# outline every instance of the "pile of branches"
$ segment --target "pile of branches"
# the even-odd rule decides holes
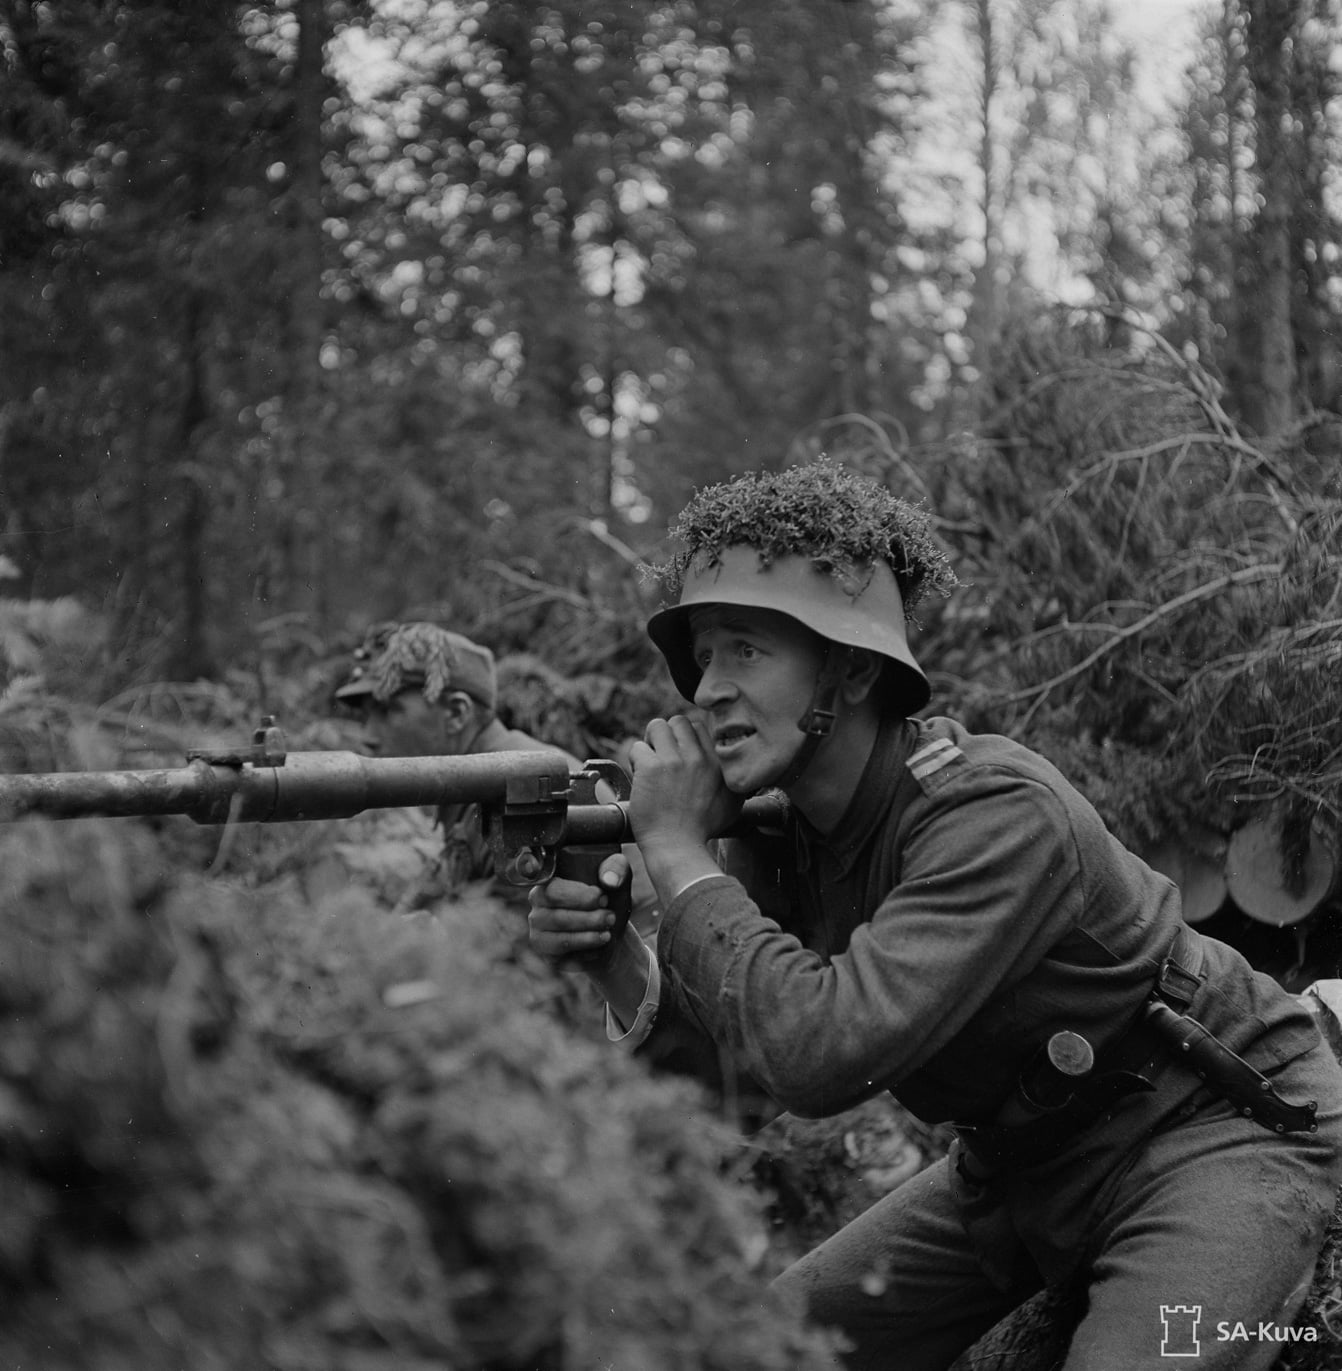
[[[506,562],[484,557],[472,562],[468,576],[452,581],[450,599],[403,605],[394,612],[399,620],[424,619],[440,623],[490,647],[498,658],[514,657],[541,661],[565,678],[615,679],[641,690],[657,691],[666,679],[661,660],[643,628],[660,599],[656,585],[646,575],[644,554],[615,537],[601,520],[568,517],[546,535],[547,565],[536,557],[515,557]]]
[[[1086,791],[1125,840],[1136,846],[1198,824],[1229,832],[1267,804],[1284,809],[1283,860],[1316,820],[1342,827],[1342,418],[1320,414],[1271,444],[1251,441],[1235,429],[1209,376],[1154,336],[1094,314],[1049,317],[1002,348],[994,414],[977,435],[963,437],[923,464],[926,493],[954,553],[963,588],[931,617],[923,648],[943,702],[977,726],[1010,733],[1053,757]]]

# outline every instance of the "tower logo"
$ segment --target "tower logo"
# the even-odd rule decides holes
[[[1160,1305],[1160,1311],[1163,1328],[1161,1356],[1170,1358],[1195,1357],[1199,1356],[1198,1327],[1202,1314],[1202,1307],[1198,1305]]]

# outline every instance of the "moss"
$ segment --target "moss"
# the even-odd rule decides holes
[[[884,560],[893,570],[908,615],[928,593],[946,594],[957,582],[948,560],[934,538],[927,513],[896,496],[881,485],[823,457],[815,462],[777,472],[754,472],[699,491],[670,530],[685,546],[668,562],[651,570],[672,597],[678,595],[689,567],[702,561],[714,564],[724,549],[735,545],[756,548],[763,566],[788,555],[808,558],[816,569],[843,578],[861,575],[863,569]]]

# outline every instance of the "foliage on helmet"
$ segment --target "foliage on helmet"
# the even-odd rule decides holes
[[[670,530],[685,546],[666,563],[651,570],[672,597],[678,595],[690,567],[717,564],[723,550],[733,546],[755,547],[763,567],[787,555],[805,557],[818,570],[853,583],[856,594],[873,564],[884,560],[894,573],[907,616],[928,593],[947,594],[957,582],[946,556],[933,537],[928,516],[881,485],[825,458],[778,472],[753,472],[697,492]]]
[[[373,631],[364,647],[370,659],[367,669],[372,682],[374,699],[384,703],[408,686],[420,685],[425,699],[434,704],[463,678],[462,638],[432,623],[417,622],[392,626],[382,625]]]

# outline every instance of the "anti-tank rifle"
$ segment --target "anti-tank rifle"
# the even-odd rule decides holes
[[[255,731],[250,746],[239,750],[189,750],[183,767],[162,770],[0,774],[0,822],[38,814],[52,819],[184,815],[203,825],[343,819],[376,809],[477,803],[498,874],[515,885],[534,884],[556,874],[591,880],[601,859],[635,838],[628,816],[629,777],[614,761],[592,759],[571,775],[567,758],[557,751],[493,752],[445,757],[372,757],[346,751],[288,752],[281,729],[269,715]],[[726,834],[779,824],[783,802],[758,797],[747,802],[739,819]],[[615,799],[599,801],[596,787],[604,781]]]

